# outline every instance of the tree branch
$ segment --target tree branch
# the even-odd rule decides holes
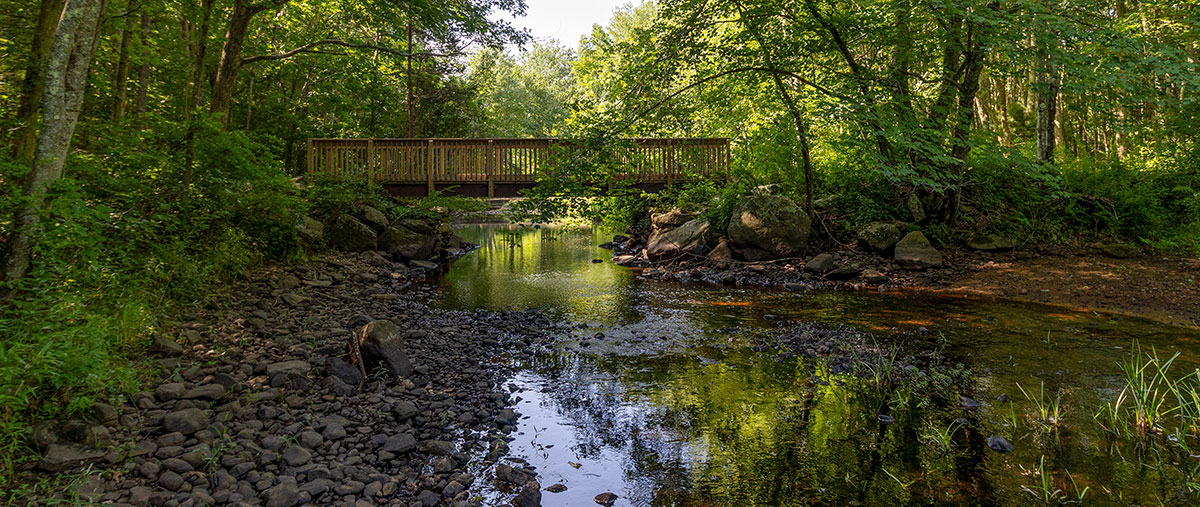
[[[357,43],[349,42],[338,39],[324,39],[303,45],[288,51],[280,53],[243,58],[240,64],[244,65],[261,61],[278,60],[286,59],[301,54],[311,53],[322,54],[317,48],[328,45],[359,49],[373,49],[399,57],[420,56],[445,57],[452,56],[455,54],[428,52],[430,51],[412,53],[374,44]]]

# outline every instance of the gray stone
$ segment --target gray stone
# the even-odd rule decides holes
[[[332,440],[339,440],[347,436],[347,432],[342,424],[334,422],[334,423],[327,424],[323,430],[322,434],[325,439]]]
[[[375,231],[369,226],[347,214],[343,214],[336,219],[327,235],[331,246],[348,251],[376,250],[378,237]]]
[[[513,410],[505,408],[499,411],[496,417],[497,423],[501,425],[516,425],[519,416]]]
[[[855,266],[842,266],[827,273],[825,277],[830,280],[836,280],[841,281],[854,279],[861,274],[861,269]]]
[[[823,274],[833,270],[834,266],[834,259],[833,255],[827,253],[823,253],[817,255],[808,261],[805,266],[805,270],[814,273]]]
[[[436,263],[424,260],[413,260],[408,263],[410,268],[414,268],[423,271],[434,271],[438,268],[438,264]]]
[[[169,432],[178,432],[189,435],[207,427],[209,423],[209,417],[204,411],[197,408],[189,408],[164,415],[162,426]]]
[[[927,217],[924,208],[918,196],[915,194],[910,194],[906,201],[906,205],[915,223],[922,223]]]
[[[198,399],[210,401],[215,401],[224,397],[226,390],[221,384],[207,384],[187,391],[182,396],[183,399]]]
[[[290,445],[285,449],[281,455],[283,459],[289,466],[296,467],[306,464],[311,460],[312,456],[311,452],[300,446],[296,445]]]
[[[447,456],[453,454],[456,450],[453,443],[445,441],[430,440],[420,442],[419,446],[422,451],[434,455]]]
[[[165,336],[159,335],[155,336],[150,348],[152,352],[163,356],[172,357],[180,356],[183,352],[183,348],[180,344]]]
[[[289,481],[281,483],[264,491],[261,498],[267,507],[289,507],[300,504],[303,501],[300,489],[298,485]]]
[[[896,224],[888,222],[875,222],[867,225],[858,231],[857,238],[860,247],[867,250],[882,253],[887,252],[899,242],[902,236],[902,231]]]
[[[973,250],[986,251],[990,252],[995,251],[1008,251],[1016,248],[1016,242],[1010,239],[989,233],[975,235],[967,241],[967,246]]]
[[[684,224],[697,218],[697,214],[684,213],[677,209],[674,209],[668,212],[652,214],[651,219],[652,228],[664,230],[682,226]]]
[[[422,234],[400,226],[393,226],[382,233],[379,237],[378,243],[379,249],[407,260],[427,260],[433,257],[436,245],[436,238],[431,235]]]
[[[98,462],[104,457],[104,452],[91,449],[85,449],[73,446],[54,444],[48,447],[38,467],[49,472],[58,473]]]
[[[289,373],[299,375],[305,375],[311,370],[311,366],[308,362],[301,360],[291,360],[271,364],[267,366],[267,376],[279,373]]]
[[[1103,246],[1102,251],[1108,256],[1113,258],[1122,259],[1130,258],[1138,256],[1141,252],[1136,246],[1124,243],[1111,243]]]
[[[155,397],[160,401],[169,401],[179,399],[186,391],[185,385],[181,383],[168,383],[158,386],[155,390]]]
[[[754,195],[741,198],[734,208],[727,231],[731,246],[741,249],[755,248],[764,251],[774,257],[787,257],[799,255],[805,251],[811,230],[811,221],[805,212],[794,202],[786,197],[769,195]]]
[[[317,449],[324,441],[323,437],[317,432],[310,430],[306,430],[298,434],[298,439],[301,445],[309,449]]]
[[[362,219],[362,222],[370,226],[376,230],[382,230],[388,227],[390,222],[384,213],[373,207],[369,206],[362,206],[359,213]]]
[[[394,453],[406,453],[412,450],[416,447],[416,440],[410,433],[400,433],[400,434],[389,437],[385,443],[382,450]]]
[[[412,366],[405,349],[404,339],[396,325],[388,320],[378,320],[367,324],[359,334],[360,346],[364,361],[367,365],[382,364],[392,375],[400,377],[408,377],[412,372]]]
[[[158,485],[169,491],[177,491],[182,487],[185,482],[184,478],[179,473],[168,470],[162,473],[157,481]]]
[[[917,231],[907,234],[895,247],[895,260],[902,268],[910,270],[921,270],[933,267],[941,267],[943,263],[942,255],[930,243],[923,233]]]
[[[324,225],[319,221],[307,216],[302,218],[301,223],[296,226],[297,232],[301,240],[310,245],[318,245],[324,240]]]
[[[716,247],[711,250],[708,255],[708,260],[713,263],[720,266],[727,266],[733,263],[734,259],[732,250],[727,241],[721,240]]]
[[[707,246],[711,228],[707,220],[698,218],[671,229],[658,229],[647,239],[646,256],[650,261],[655,262],[673,259],[686,254],[703,255],[707,252]]]
[[[616,501],[619,497],[617,495],[611,492],[606,492],[595,496],[594,501],[598,504],[608,507],[612,506]]]
[[[431,507],[436,505],[441,502],[441,496],[438,494],[430,490],[422,490],[417,496],[417,500],[427,507]]]
[[[541,505],[541,493],[540,484],[536,481],[529,481],[511,502],[514,507],[537,507]]]

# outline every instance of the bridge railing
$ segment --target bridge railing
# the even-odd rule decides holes
[[[491,139],[309,139],[307,146],[307,172],[346,177],[360,177],[387,184],[427,184],[432,191],[434,186],[473,183],[529,183],[552,168],[554,157],[571,148],[571,142],[552,138],[532,139],[495,138]],[[616,178],[635,180],[642,183],[670,183],[693,177],[725,177],[728,172],[730,151],[728,138],[640,138],[624,140],[629,149],[617,151],[621,169]]]

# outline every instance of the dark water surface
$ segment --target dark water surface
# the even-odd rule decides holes
[[[563,493],[543,492],[543,505],[594,505],[593,496],[610,490],[620,497],[616,505],[871,505],[959,503],[1017,505],[1075,500],[1086,487],[1085,504],[1200,504],[1200,451],[1133,438],[1111,438],[1094,419],[1101,405],[1111,402],[1125,385],[1119,363],[1128,357],[1134,341],[1166,358],[1180,352],[1171,372],[1181,377],[1200,365],[1200,332],[1141,320],[1015,302],[905,293],[847,292],[794,293],[736,288],[713,288],[646,282],[608,260],[609,252],[596,247],[612,235],[593,230],[527,229],[503,225],[463,226],[459,233],[482,248],[454,263],[439,283],[440,306],[461,309],[549,309],[584,327],[545,353],[513,360],[521,367],[509,382],[523,417],[510,453],[536,467],[543,488],[559,482],[569,488]],[[962,394],[984,403],[979,409],[963,410],[958,400],[918,403],[921,392],[887,393],[895,424],[880,424],[878,401],[854,379],[824,374],[820,362],[787,358],[750,346],[753,336],[793,321],[851,327],[871,333],[880,343],[901,342],[916,334],[932,337],[919,346],[940,348],[949,368],[968,367],[972,379]],[[1038,422],[1037,401],[1060,399],[1061,421],[1055,428]],[[986,447],[988,436],[1006,436],[1015,451],[1002,455]],[[940,431],[951,434],[949,450],[937,443]],[[489,492],[486,502],[499,502],[503,495]]]

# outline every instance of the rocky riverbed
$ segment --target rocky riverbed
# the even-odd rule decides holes
[[[282,506],[301,505],[469,505],[481,481],[494,480],[494,462],[503,454],[517,419],[507,393],[496,389],[506,370],[504,356],[526,354],[533,345],[551,340],[563,329],[540,312],[468,312],[429,309],[429,292],[407,288],[426,273],[427,264],[395,264],[374,252],[330,256],[308,264],[264,269],[231,289],[226,307],[188,316],[174,339],[163,337],[157,341],[154,361],[165,378],[117,406],[97,404],[91,421],[48,422],[38,426],[34,441],[45,453],[37,468],[52,473],[92,467],[79,492],[85,500],[116,505],[194,506],[218,504]],[[401,379],[368,361],[365,379],[346,351],[365,324],[386,322],[395,326],[389,339],[412,364],[411,374]],[[538,486],[510,485],[527,502],[539,494]],[[506,475],[533,480],[524,472]]]

